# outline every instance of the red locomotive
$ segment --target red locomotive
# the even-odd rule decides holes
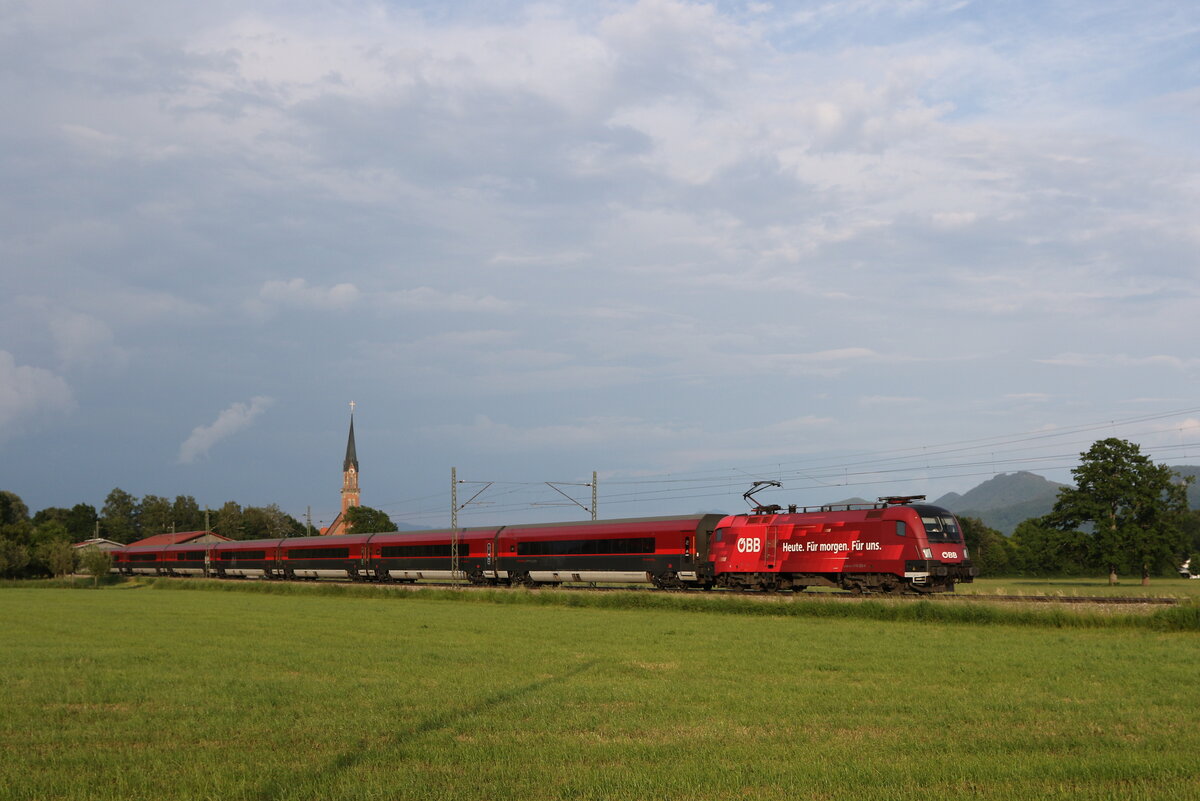
[[[225,542],[182,546],[135,546],[117,552],[116,571],[127,574],[397,581],[464,578],[476,584],[537,586],[567,583],[648,583],[660,588],[726,588],[743,590],[800,591],[814,585],[860,592],[946,592],[976,576],[955,517],[943,508],[918,502],[924,496],[880,499],[877,504],[849,504],[808,508],[759,507],[749,514],[722,516],[717,514],[496,527]]]
[[[882,498],[878,504],[848,504],[782,512],[776,507],[761,507],[752,514],[723,518],[714,536],[709,553],[715,585],[725,587],[800,591],[809,586],[837,587],[855,592],[951,592],[957,582],[971,582],[978,572],[971,562],[955,515],[938,506],[912,503],[924,496]]]

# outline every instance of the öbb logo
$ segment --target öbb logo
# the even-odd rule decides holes
[[[743,553],[758,553],[762,551],[762,540],[759,538],[739,538],[736,547],[738,552]]]

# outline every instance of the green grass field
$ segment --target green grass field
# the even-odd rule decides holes
[[[958,585],[957,594],[1059,595],[1073,597],[1089,596],[1171,598],[1200,602],[1200,580],[1188,580],[1171,577],[1152,579],[1148,586],[1142,586],[1139,577],[1122,577],[1117,585],[1109,585],[1107,579],[1102,577],[1082,578],[977,578],[973,583]]]
[[[1200,634],[1148,630],[707,613],[687,608],[594,608],[576,601],[458,602],[437,594],[331,593],[318,586],[264,593],[245,583],[232,591],[160,591],[129,584],[98,590],[1,588],[0,798],[27,799],[714,799],[972,798],[1189,799],[1200,797],[1200,728],[1194,720]]]

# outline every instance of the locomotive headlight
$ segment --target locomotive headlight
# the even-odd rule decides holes
[[[968,547],[964,545],[962,551],[963,549],[963,559],[970,559]]]
[[[928,560],[932,559],[932,553],[931,549],[927,548],[923,548],[922,550],[924,558]]]

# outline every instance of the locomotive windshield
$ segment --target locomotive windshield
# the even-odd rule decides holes
[[[940,514],[929,512],[922,512],[921,518],[929,543],[961,543],[962,541],[958,526],[954,517],[949,514]]]

